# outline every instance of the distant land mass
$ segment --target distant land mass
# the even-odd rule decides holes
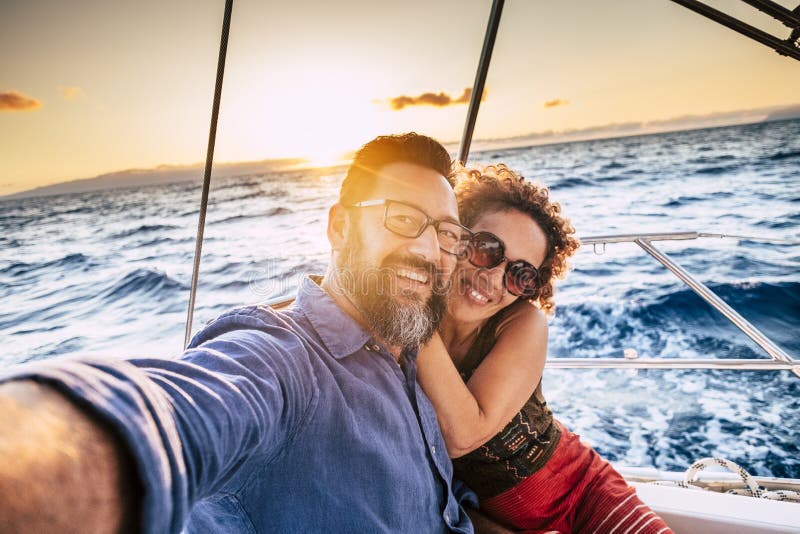
[[[539,145],[575,142],[599,139],[645,135],[688,130],[751,124],[800,118],[800,104],[786,106],[777,106],[759,109],[714,113],[702,115],[686,115],[665,120],[617,123],[591,127],[556,131],[550,130],[530,133],[512,137],[476,140],[472,146],[473,152]]]
[[[748,124],[800,118],[800,103],[789,106],[777,106],[752,110],[713,113],[704,115],[690,115],[655,121],[617,123],[578,129],[540,131],[512,137],[475,140],[471,148],[473,153],[484,151],[527,146],[574,142],[596,139],[644,135],[677,131]],[[162,165],[149,169],[132,169],[108,173],[89,178],[77,179],[1,196],[0,201],[72,193],[79,193],[125,187],[132,187],[190,181],[201,182],[204,171],[204,163],[186,165]],[[214,164],[212,178],[222,178],[243,175],[261,174],[283,170],[301,168],[310,164],[304,158],[288,159],[267,159],[258,161]],[[454,153],[457,149],[457,142],[449,142],[444,144]]]
[[[165,184],[188,181],[197,181],[201,184],[205,166],[204,162],[187,165],[162,165],[149,169],[131,169],[104,174],[93,177],[62,182],[12,194],[0,196],[0,200],[4,200],[74,193],[79,193],[118,188]],[[212,170],[212,180],[241,175],[263,174],[300,166],[307,161],[303,159],[268,159],[255,162],[215,163]]]

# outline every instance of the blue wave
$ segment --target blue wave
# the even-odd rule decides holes
[[[576,177],[572,177],[556,181],[551,184],[551,188],[565,189],[568,188],[594,185],[593,181],[587,179]]]
[[[791,220],[777,220],[770,219],[758,221],[754,224],[757,226],[766,228],[771,229],[792,229],[796,228],[796,222]]]
[[[789,159],[800,158],[800,150],[796,151],[783,151],[777,152],[765,157],[765,159],[772,160],[784,160]]]
[[[624,168],[628,165],[620,163],[613,161],[607,164],[606,164],[601,167],[601,170],[608,170],[615,169]]]
[[[690,204],[694,204],[703,200],[702,198],[693,196],[679,196],[681,197],[671,199],[668,201],[662,204],[662,206],[667,207],[678,207]]]
[[[744,317],[789,351],[800,352],[800,338],[794,334],[800,330],[800,282],[785,282],[773,284],[762,282],[732,284],[713,284],[708,287]],[[633,311],[631,316],[642,321],[643,327],[659,327],[668,324],[684,324],[696,329],[700,332],[716,332],[718,336],[726,337],[734,328],[727,319],[702,300],[695,292],[687,288],[660,297],[654,302]]]
[[[166,224],[144,224],[134,228],[124,230],[109,236],[109,239],[119,239],[142,234],[177,229],[177,226]]]
[[[22,246],[23,242],[17,239],[9,239],[4,237],[0,237],[0,246],[8,248],[16,248]]]
[[[257,198],[273,198],[276,196],[266,191],[257,190],[257,191],[248,193],[238,196],[234,196],[227,198],[220,198],[213,201],[209,204],[214,205],[235,202]]]
[[[135,297],[140,298],[146,296],[161,300],[168,299],[171,293],[188,289],[188,285],[182,283],[169,277],[166,273],[149,269],[140,268],[130,272],[100,294],[101,299],[111,303],[122,299]]]
[[[689,160],[688,163],[695,164],[701,164],[703,165],[728,161],[735,159],[736,157],[732,155],[728,154],[723,154],[707,157],[703,156],[703,157],[694,158]]]
[[[22,362],[29,362],[41,360],[64,354],[79,352],[84,346],[85,338],[79,336],[75,336],[56,343],[47,345],[39,348]]]
[[[267,217],[290,214],[295,212],[292,209],[279,206],[270,209],[264,212],[245,214],[239,214],[223,218],[219,220],[212,221],[213,224],[220,224],[238,221],[245,219]]]
[[[13,276],[17,276],[27,274],[39,270],[46,270],[58,267],[71,267],[77,265],[85,265],[90,258],[80,253],[74,253],[52,261],[36,263],[15,262],[0,270],[0,274],[7,274]]]
[[[708,175],[720,175],[728,173],[737,170],[738,165],[718,165],[714,166],[706,167],[695,170],[695,174]]]
[[[607,357],[619,355],[621,346],[643,346],[649,355],[667,357],[680,357],[671,343],[676,340],[690,341],[695,350],[709,357],[738,358],[759,358],[765,355],[731,323],[689,288],[668,291],[655,299],[647,292],[631,288],[617,303],[601,302],[587,302],[560,307],[554,326],[566,333],[567,338],[560,343],[573,354],[583,357]],[[795,334],[800,328],[800,283],[787,282],[776,284],[759,283],[745,284],[719,284],[708,286],[727,303],[789,353],[800,353],[800,339]]]
[[[259,187],[262,183],[261,181],[255,180],[239,179],[241,180],[226,180],[215,187],[215,191],[222,191],[228,189],[242,188],[253,187]],[[251,178],[256,175],[249,175],[248,178]]]

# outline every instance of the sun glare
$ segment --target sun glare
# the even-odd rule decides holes
[[[308,165],[315,168],[328,167],[346,163],[352,153],[353,149],[345,150],[325,150],[323,149],[305,158]]]

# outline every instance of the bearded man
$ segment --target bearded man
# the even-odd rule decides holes
[[[291,308],[278,312],[263,306],[242,307],[220,316],[198,333],[179,359],[54,360],[21,366],[0,377],[0,527],[3,532],[102,532],[138,530],[149,532],[473,532],[464,504],[475,504],[474,494],[452,479],[452,467],[432,406],[416,381],[415,351],[436,329],[462,240],[455,197],[448,179],[451,158],[435,140],[414,133],[377,138],[360,149],[343,183],[339,200],[330,210],[327,233],[332,247],[331,264],[324,278],[306,277]]]

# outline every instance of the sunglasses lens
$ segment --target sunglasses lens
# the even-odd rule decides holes
[[[504,255],[504,248],[502,242],[498,240],[495,236],[486,232],[478,232],[472,236],[467,249],[467,255],[468,259],[474,266],[484,268],[490,268],[494,267],[503,261]]]
[[[515,261],[509,263],[506,270],[505,278],[506,288],[512,295],[524,297],[534,297],[537,291],[537,284],[538,272],[536,268],[528,262],[522,261]]]

